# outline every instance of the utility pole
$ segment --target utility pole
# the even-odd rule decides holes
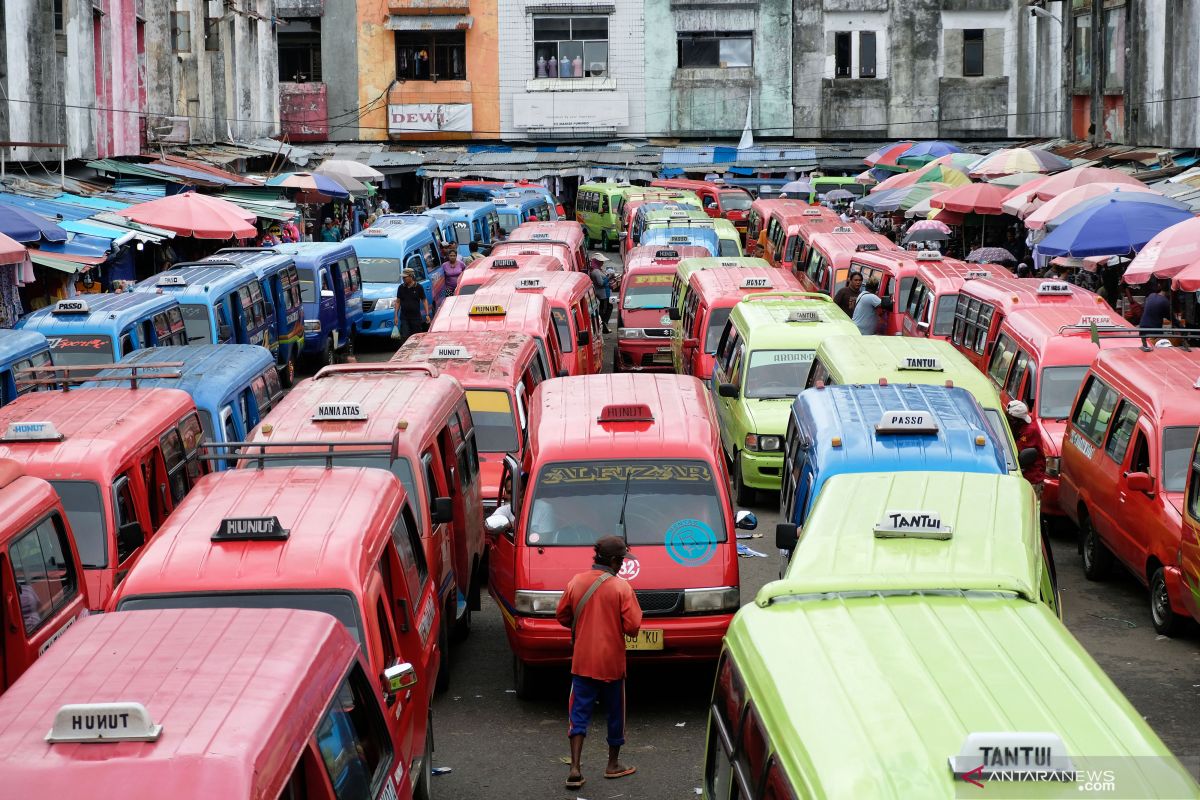
[[[1107,50],[1104,39],[1104,0],[1091,0],[1091,115],[1093,131],[1092,142],[1094,146],[1099,147],[1105,144],[1104,119],[1104,85],[1107,68],[1106,64]]]

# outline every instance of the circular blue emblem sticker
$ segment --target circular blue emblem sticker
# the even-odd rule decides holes
[[[665,533],[665,543],[668,553],[673,560],[686,567],[701,566],[711,560],[717,549],[717,540],[714,531],[704,522],[694,519],[683,519],[670,526]]]

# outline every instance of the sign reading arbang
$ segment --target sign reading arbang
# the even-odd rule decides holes
[[[388,109],[388,131],[392,135],[433,132],[471,132],[473,128],[472,104],[389,104]]]

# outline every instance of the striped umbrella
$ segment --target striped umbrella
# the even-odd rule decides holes
[[[916,183],[940,183],[952,187],[962,186],[972,182],[966,173],[956,168],[944,165],[935,165],[931,164],[918,170]]]
[[[933,165],[948,166],[966,172],[983,158],[983,156],[967,153],[952,153],[935,159],[928,163]]]
[[[988,182],[1013,188],[1024,186],[1036,180],[1042,179],[1048,177],[1039,173],[1029,172],[1022,172],[1009,175],[1003,175],[990,179]]]
[[[934,140],[916,143],[902,154],[897,160],[897,164],[913,169],[918,168],[938,158],[955,153],[961,153],[961,148],[947,142]]]
[[[894,174],[869,189],[872,194],[876,193],[893,190],[906,187],[915,184],[920,176],[917,172],[902,172],[904,173]]]
[[[1035,195],[1037,199],[1048,200],[1060,194],[1081,186],[1098,183],[1115,184],[1123,184],[1133,187],[1145,187],[1144,183],[1126,173],[1111,169],[1081,166],[1056,175],[1039,186]]]
[[[1000,205],[1001,201],[1010,191],[1005,187],[987,183],[972,183],[967,185],[954,188],[939,194],[931,199],[931,207],[962,213],[972,213],[990,215],[998,215],[1003,213]]]
[[[912,141],[904,141],[886,145],[878,149],[864,159],[864,163],[869,167],[882,169],[894,172],[904,172],[907,168],[897,163],[897,159],[906,151],[916,143]]]
[[[1046,150],[1030,148],[1002,148],[987,156],[971,168],[969,173],[971,177],[983,179],[1024,172],[1045,173],[1060,172],[1070,168],[1070,162]]]
[[[1190,265],[1200,263],[1200,217],[1194,217],[1165,229],[1151,239],[1132,261],[1123,276],[1123,282],[1134,285],[1144,283],[1152,277],[1167,278],[1175,276]]]
[[[1050,223],[1058,217],[1069,212],[1079,204],[1102,195],[1106,195],[1116,190],[1138,194],[1152,193],[1157,194],[1154,190],[1139,182],[1137,186],[1108,183],[1095,183],[1078,186],[1049,199],[1034,208],[1033,204],[1028,204],[1023,212],[1026,227],[1032,230],[1040,229]]]
[[[1026,184],[1012,189],[1001,201],[1001,206],[1004,213],[1016,216],[1027,209],[1031,211],[1030,204],[1037,202],[1034,198],[1036,188],[1052,176],[1041,176]]]

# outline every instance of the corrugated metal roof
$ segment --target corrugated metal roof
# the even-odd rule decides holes
[[[23,209],[51,219],[77,220],[91,216],[92,211],[75,205],[6,192],[0,192],[0,204],[6,205]]]

